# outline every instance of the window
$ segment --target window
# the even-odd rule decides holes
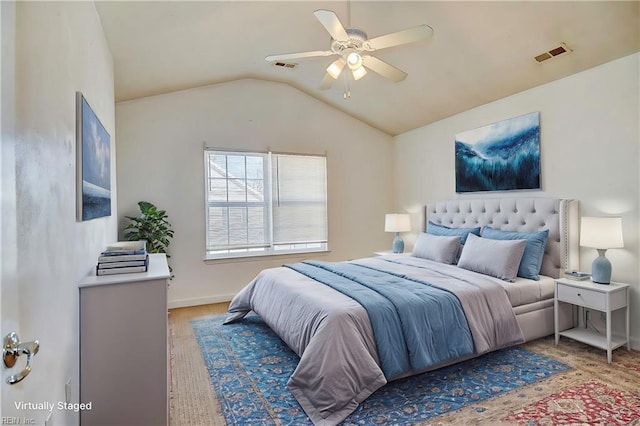
[[[204,153],[206,182],[206,258],[221,258],[266,255],[327,250],[327,234],[326,157],[321,156],[263,153],[233,152],[205,149]]]

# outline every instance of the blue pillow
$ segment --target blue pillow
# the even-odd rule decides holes
[[[451,228],[444,225],[440,225],[429,221],[427,228],[427,233],[429,234],[441,236],[459,236],[462,244],[464,245],[467,239],[467,236],[471,233],[475,234],[476,236],[480,236],[481,227],[469,228]]]
[[[540,280],[539,274],[542,264],[543,256],[548,238],[549,230],[530,232],[518,232],[504,231],[485,226],[482,230],[482,237],[499,240],[515,240],[524,239],[528,241],[518,270],[517,276],[534,280]]]

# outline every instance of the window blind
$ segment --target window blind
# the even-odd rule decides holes
[[[287,252],[327,250],[327,214],[326,157],[288,154],[233,152],[205,149],[206,209],[206,247],[207,257],[247,256]]]
[[[265,231],[268,227],[268,192],[265,192],[265,170],[267,170],[267,156],[263,154],[231,153],[220,153],[213,151],[205,151],[205,169],[207,176],[206,202],[207,206],[207,230],[206,247],[207,251],[242,249],[265,247],[269,245],[269,238]]]
[[[327,199],[326,176],[326,157],[287,155],[274,155],[272,164],[273,188],[273,244],[320,243],[327,243]]]

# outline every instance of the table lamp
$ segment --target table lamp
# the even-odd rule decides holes
[[[611,274],[611,263],[605,256],[606,250],[610,248],[623,248],[622,226],[620,217],[581,217],[580,241],[580,245],[597,249],[598,255],[592,264],[592,282],[602,284],[610,284]]]
[[[410,223],[410,214],[385,214],[385,232],[395,232],[396,236],[394,240],[393,239],[392,250],[393,253],[402,253],[404,250],[404,242],[398,233],[403,232],[407,232],[411,230]]]

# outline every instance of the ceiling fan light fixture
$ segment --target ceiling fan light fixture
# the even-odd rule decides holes
[[[326,70],[327,72],[332,78],[337,79],[341,73],[344,66],[344,61],[340,58],[339,58],[330,65]]]
[[[282,63],[286,67],[285,61],[292,59],[331,56],[340,56],[326,68],[320,89],[325,90],[331,87],[332,81],[338,79],[347,65],[351,71],[353,79],[358,80],[362,78],[370,71],[394,82],[399,82],[407,78],[407,73],[371,55],[371,52],[396,46],[425,40],[433,35],[433,28],[425,24],[411,28],[386,34],[369,39],[364,31],[354,28],[345,28],[334,11],[322,9],[314,10],[314,15],[331,37],[329,50],[321,50],[271,55],[265,57],[266,61]],[[346,70],[344,76],[347,89],[345,95],[347,99],[350,95],[348,88],[350,78]],[[555,54],[555,50],[551,54]]]
[[[347,59],[347,63],[350,69],[355,70],[361,68],[362,68],[362,58],[360,54],[356,52],[352,52],[348,54]]]
[[[366,75],[367,73],[366,69],[362,66],[358,67],[360,68],[354,69],[352,71],[353,77],[356,81],[360,79]]]

